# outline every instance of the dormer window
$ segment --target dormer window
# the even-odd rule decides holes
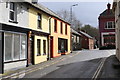
[[[11,22],[16,22],[17,18],[16,11],[16,6],[14,2],[10,2],[10,12],[9,16],[10,14],[9,18]]]

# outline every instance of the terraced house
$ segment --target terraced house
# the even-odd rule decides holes
[[[25,2],[15,2],[11,0],[9,1],[11,2],[1,2],[0,5],[0,49],[0,73],[3,73],[8,70],[14,69],[14,70],[19,68],[24,67],[35,64],[38,64],[42,62],[46,61],[51,58],[61,56],[59,55],[71,53],[70,52],[70,24],[58,16],[52,11],[38,3],[26,0],[23,1]]]
[[[28,23],[29,25],[29,20],[28,5],[26,3],[4,2],[0,2],[0,73],[4,73],[4,71],[12,69],[14,69],[22,67],[26,67],[27,63],[27,51],[28,53],[27,47],[28,43],[27,41],[28,37],[28,33],[30,29],[29,28]]]

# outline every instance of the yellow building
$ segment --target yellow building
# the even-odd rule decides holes
[[[31,30],[29,33],[28,49],[28,64],[37,64],[42,62],[47,61],[47,60],[49,53],[49,15],[47,13],[40,9],[40,5],[36,4],[32,4],[32,2],[29,7],[29,26],[28,26]]]

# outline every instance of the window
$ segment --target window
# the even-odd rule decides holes
[[[61,21],[61,34],[63,34],[63,23]]]
[[[55,18],[54,23],[54,32],[57,32],[57,20]]]
[[[39,39],[37,39],[37,56],[41,55],[41,40]]]
[[[5,62],[19,60],[26,59],[26,49],[27,51],[26,45],[27,41],[26,43],[26,35],[21,34],[23,35],[19,34],[7,33],[5,33],[5,38],[4,45],[5,43],[4,47],[5,51],[4,49],[4,60]]]
[[[105,23],[105,28],[108,29],[115,29],[115,22],[114,21],[110,21]]]
[[[12,51],[13,45],[12,47],[13,42],[12,35],[13,34],[7,33],[5,35],[5,61],[11,61],[12,59]]]
[[[44,54],[42,55],[46,55],[46,40],[43,40],[43,52]]]
[[[64,53],[68,51],[68,40],[67,39],[63,39],[59,38],[58,41],[58,53]]]
[[[65,33],[67,36],[67,24],[65,24]]]
[[[10,3],[10,15],[9,13],[10,17],[10,21],[16,21],[17,15],[16,14],[16,10],[15,3],[11,2]]]
[[[80,43],[80,40],[78,39],[80,39],[78,35],[77,38],[77,43]]]
[[[41,14],[38,14],[38,29],[42,29],[41,22],[42,24],[42,18]]]
[[[16,34],[14,36],[14,58],[15,60],[19,60],[20,56],[20,35]]]
[[[26,57],[26,36],[25,35],[21,35],[21,50],[20,59],[25,59]]]

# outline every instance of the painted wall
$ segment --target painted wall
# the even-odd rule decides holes
[[[68,52],[65,54],[69,54],[71,52],[70,49],[70,42],[71,44],[70,39],[70,25],[67,25],[67,36],[65,33],[65,24],[63,21],[63,34],[61,34],[61,29],[60,25],[61,21],[57,19],[57,32],[54,32],[54,19],[56,18],[51,18],[51,36],[53,36],[53,57],[57,57],[61,55],[62,54],[58,54],[58,38],[68,39]]]
[[[0,22],[3,23],[16,26],[23,27],[27,28],[28,26],[28,17],[29,19],[28,14],[28,8],[26,4],[24,3],[16,3],[17,9],[17,13],[16,11],[17,15],[17,22],[19,23],[15,23],[9,22],[9,16],[10,6],[9,2],[8,4],[4,3],[0,3]],[[7,6],[8,6],[8,7],[7,8]]]
[[[41,11],[34,8],[30,7],[29,12],[29,26],[31,29],[44,32],[49,33],[49,16],[46,14],[42,12]],[[37,29],[38,25],[37,27],[38,14],[39,12],[42,16],[42,23],[41,26],[42,24],[42,29]]]
[[[46,61],[47,61],[48,49],[48,45],[47,41],[48,43],[47,37],[41,36],[35,36],[34,40],[35,38],[34,42],[35,40],[34,49],[34,57],[35,61],[34,59],[35,63],[36,64],[40,63]],[[37,39],[40,39],[41,41],[41,55],[39,56],[37,56]],[[46,40],[46,55],[43,55],[43,40]]]

